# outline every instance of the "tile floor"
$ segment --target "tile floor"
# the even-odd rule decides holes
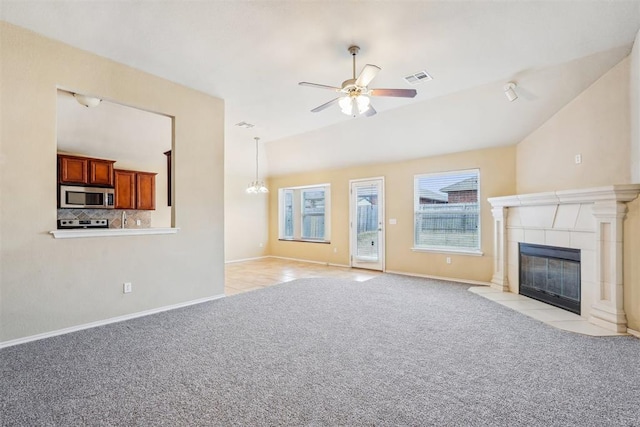
[[[627,335],[627,334],[613,332],[592,324],[582,317],[573,313],[567,311],[518,294],[500,291],[487,286],[471,287],[469,291],[526,315],[560,329],[592,336],[610,336]]]
[[[342,267],[327,266],[320,264],[275,258],[262,258],[258,259],[225,264],[225,292],[227,296],[263,288],[277,284],[301,278],[324,277],[336,277],[359,281],[366,281],[383,273],[377,271]]]

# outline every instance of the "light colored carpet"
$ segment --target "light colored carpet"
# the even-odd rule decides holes
[[[2,425],[315,425],[551,426],[640,426],[640,340],[632,337],[594,338],[557,330],[466,291],[466,285],[385,274],[364,283],[333,279],[304,279],[195,306],[0,350],[0,404]]]

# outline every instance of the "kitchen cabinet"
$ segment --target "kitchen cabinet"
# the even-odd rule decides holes
[[[114,170],[115,182],[115,209],[124,209],[155,210],[155,179],[156,173],[136,171],[120,170]]]
[[[63,184],[80,185],[91,185],[112,187],[114,184],[114,173],[113,165],[116,161],[58,154],[58,169],[59,183]]]
[[[136,209],[136,172],[132,171],[118,170],[114,170],[115,194],[115,203],[114,205],[115,209]]]
[[[142,172],[137,172],[136,177],[136,203],[137,209],[146,210],[155,210],[155,179],[156,173]]]

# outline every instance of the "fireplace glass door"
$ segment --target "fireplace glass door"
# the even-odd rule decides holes
[[[520,294],[539,300],[575,313],[580,315],[580,250],[547,246],[520,243]]]

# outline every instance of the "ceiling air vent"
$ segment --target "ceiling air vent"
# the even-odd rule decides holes
[[[408,83],[412,85],[415,85],[423,81],[428,81],[434,79],[425,71],[420,71],[418,72],[404,77],[404,80]]]
[[[256,125],[254,125],[244,121],[238,123],[234,126],[236,126],[247,129],[252,128]]]

